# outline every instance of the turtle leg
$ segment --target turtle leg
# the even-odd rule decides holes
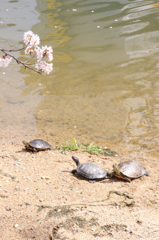
[[[97,182],[96,181],[94,178],[93,180],[89,180],[90,184],[91,183]]]
[[[77,173],[77,170],[75,169],[70,172],[74,175]]]
[[[145,172],[145,175],[148,176],[149,176],[149,174],[146,170]]]
[[[128,181],[126,182],[131,182],[131,179],[125,176],[124,175],[124,180]]]
[[[33,153],[34,152],[37,152],[36,148],[32,148]]]
[[[110,179],[114,177],[115,173],[116,172],[112,172],[108,174],[107,177],[108,178]]]
[[[102,179],[108,179],[112,177],[111,175],[112,174],[107,172],[107,175]]]

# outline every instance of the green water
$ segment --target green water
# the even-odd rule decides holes
[[[7,23],[0,25],[2,34],[0,44],[5,48],[22,47],[23,32],[30,30],[39,35],[41,39],[41,45],[52,45],[54,52],[54,71],[49,75],[41,76],[13,63],[7,69],[0,71],[1,93],[1,138],[20,139],[24,137],[29,140],[31,136],[41,137],[50,141],[54,146],[57,141],[75,138],[82,143],[88,143],[93,142],[98,145],[113,147],[119,146],[130,151],[157,151],[158,147],[159,109],[159,51],[159,32],[158,28],[159,14],[159,4],[154,1],[128,1],[124,0],[118,1],[69,0],[61,1],[52,0],[44,1],[3,1],[8,5],[1,9],[2,21]]]

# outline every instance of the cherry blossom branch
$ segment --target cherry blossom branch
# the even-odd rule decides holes
[[[29,65],[33,63],[27,63],[30,61],[35,58],[35,55],[32,55],[30,59],[24,62],[26,65],[26,63]]]
[[[3,51],[8,52],[15,52],[20,51],[26,48],[28,46],[26,46],[22,48],[17,50],[10,50],[12,49],[8,50],[3,49],[0,48],[1,52],[3,50]]]
[[[52,68],[53,64],[52,63],[48,64],[46,61],[42,61],[45,57],[48,61],[52,61],[53,59],[52,51],[53,53],[52,47],[42,46],[42,48],[39,47],[40,40],[39,36],[34,34],[32,31],[27,31],[29,32],[24,33],[24,38],[23,40],[26,46],[20,49],[16,50],[7,50],[0,48],[0,51],[4,53],[5,55],[1,58],[0,59],[0,67],[7,67],[13,58],[18,64],[22,64],[24,67],[34,71],[38,73],[43,75],[42,72],[49,74],[52,71],[53,67]],[[12,52],[24,50],[25,48],[25,54],[30,54],[30,59],[24,62],[21,61],[12,55],[7,52]],[[37,61],[32,63],[29,63],[30,61],[36,57],[37,55]],[[35,68],[37,68],[37,70],[29,66],[27,65],[34,65]],[[11,58],[7,58],[8,55]]]
[[[34,71],[42,75],[43,75],[40,69],[39,71],[38,71],[33,68],[32,68],[27,65],[32,65],[36,63],[31,63],[26,65],[26,62],[28,61],[24,62],[23,62],[18,59],[12,55],[5,52],[7,50],[0,49],[0,51],[2,51],[5,55],[6,57],[8,55],[9,56],[15,60],[18,64],[22,64],[24,67]],[[12,50],[15,51],[20,51],[18,50]],[[32,59],[27,60],[30,61]],[[12,51],[11,49],[10,51]]]
[[[7,56],[7,55],[11,57],[11,60],[13,58],[18,64],[22,64],[24,67],[34,71],[42,75],[43,75],[40,69],[39,71],[38,71],[33,68],[32,68],[27,65],[33,65],[33,63],[27,64],[24,63],[26,62],[23,62],[18,59],[12,55],[11,55],[7,53],[2,49],[0,49],[1,51],[5,53],[5,56]],[[28,61],[30,61],[29,59]]]

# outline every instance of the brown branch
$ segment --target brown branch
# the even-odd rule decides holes
[[[38,71],[33,68],[29,67],[28,65],[32,65],[36,63],[31,63],[27,65],[28,64],[25,63],[29,61],[23,62],[21,61],[12,55],[8,53],[5,52],[7,51],[3,49],[0,48],[0,52],[1,50],[5,55],[6,57],[8,55],[9,56],[15,60],[18,64],[22,64],[24,67],[34,71],[42,75],[43,75],[41,71],[40,70]],[[7,50],[8,51],[12,52],[13,51],[19,51],[17,50]],[[25,48],[25,47],[21,49],[18,50],[21,50]],[[29,60],[30,61],[32,58]]]
[[[27,46],[31,43],[29,42],[26,46],[21,48],[22,49],[14,50],[7,50],[0,48],[0,51],[10,52],[14,52],[23,50],[23,49],[27,48]]]
[[[35,58],[35,55],[32,55],[30,59],[24,62],[26,65],[26,63],[29,65],[36,64],[34,63],[27,63],[30,61]]]

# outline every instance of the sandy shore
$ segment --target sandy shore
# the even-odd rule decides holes
[[[81,239],[101,239],[136,239],[140,238],[145,239],[159,239],[159,183],[158,179],[159,173],[159,163],[157,158],[148,158],[141,154],[136,156],[123,156],[111,157],[91,155],[80,151],[67,153],[67,155],[63,155],[58,151],[49,151],[34,153],[24,150],[22,143],[14,144],[1,143],[0,152],[0,207],[1,211],[0,222],[0,231],[1,239],[6,240],[10,239],[14,240],[29,239],[45,240],[54,239],[72,239],[76,240]],[[141,163],[146,169],[151,176],[144,176],[129,183],[116,178],[112,179],[105,179],[94,183],[90,183],[78,175],[74,176],[70,172],[76,167],[71,157],[72,155],[76,156],[80,159],[81,163],[88,162],[93,162],[110,172],[113,164],[132,159]]]

